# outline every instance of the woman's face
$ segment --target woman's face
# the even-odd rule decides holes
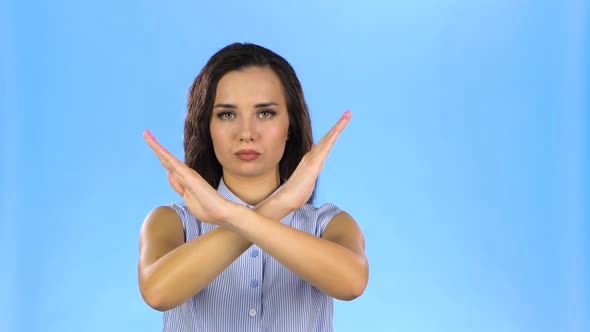
[[[275,175],[278,179],[278,164],[282,157],[288,137],[289,125],[289,120],[286,102],[281,82],[272,69],[265,67],[250,67],[242,70],[229,72],[220,79],[216,92],[210,125],[211,135],[216,156],[223,168],[224,176],[231,175],[241,177],[255,177],[267,175]]]

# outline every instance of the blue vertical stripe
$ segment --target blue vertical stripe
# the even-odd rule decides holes
[[[240,256],[204,289],[184,303],[164,313],[163,332],[199,331],[333,331],[333,299],[289,270],[258,246],[253,245]],[[301,231],[320,237],[330,220],[342,210],[331,204],[325,204],[318,208],[307,204],[283,218],[281,222]],[[201,221],[193,216],[184,203],[175,202],[168,205],[178,213],[182,221],[186,240],[189,241],[218,227]],[[233,194],[221,179],[218,192],[228,200],[253,208]]]

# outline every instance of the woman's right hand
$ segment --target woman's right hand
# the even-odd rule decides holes
[[[194,170],[178,159],[159,143],[149,130],[144,131],[144,138],[148,144],[160,161],[162,165],[168,172],[167,177],[171,186],[183,199],[185,203],[194,216],[203,221],[214,224],[221,225],[225,222],[226,216],[231,208],[238,205],[224,198],[205,180]]]
[[[305,154],[295,170],[283,187],[276,195],[276,198],[290,210],[293,211],[304,205],[308,200],[314,189],[316,180],[322,170],[325,160],[339,135],[351,119],[351,113],[348,109],[341,118],[319,142],[313,146],[311,150]]]

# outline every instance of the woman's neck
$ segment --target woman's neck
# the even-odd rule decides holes
[[[280,185],[280,181],[278,173],[271,172],[265,175],[258,177],[240,177],[224,172],[223,177],[224,182],[231,192],[233,193],[243,201],[248,204],[254,206],[261,202],[273,193]]]

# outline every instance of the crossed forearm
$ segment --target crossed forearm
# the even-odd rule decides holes
[[[224,227],[219,227],[191,240],[172,250],[152,264],[149,270],[148,284],[152,294],[157,294],[157,309],[162,311],[171,309],[181,304],[202,290],[253,244],[239,234]],[[253,213],[272,220],[279,220],[291,212],[271,196],[253,209]]]
[[[242,206],[234,206],[223,227],[219,227],[181,245],[156,261],[150,268],[150,283],[153,288],[153,293],[160,294],[158,309],[163,311],[176,307],[202,290],[254,243],[264,250],[293,272],[311,284],[333,297],[344,300],[350,300],[361,294],[366,282],[366,264],[365,260],[339,244],[314,236],[277,222],[291,211],[276,198],[271,196],[252,210]]]
[[[352,300],[361,294],[364,290],[366,283],[368,271],[366,260],[340,244],[315,236],[280,223],[242,207],[238,207],[234,215],[229,218],[227,227],[249,241],[256,244],[294,273],[332,297],[343,300]]]

